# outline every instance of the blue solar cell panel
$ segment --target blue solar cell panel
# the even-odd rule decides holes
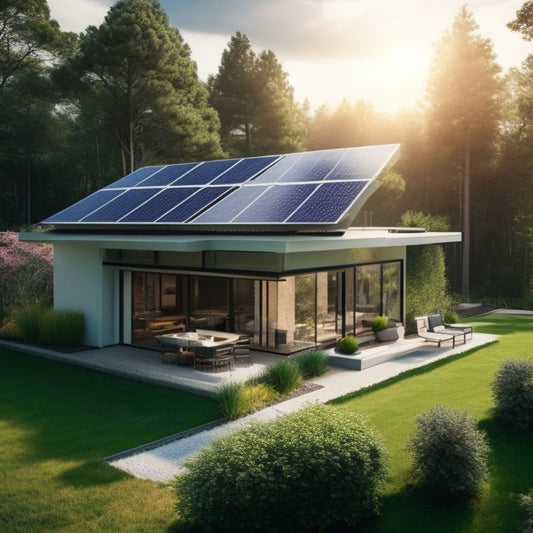
[[[247,158],[240,161],[227,172],[226,172],[211,182],[211,184],[241,184],[248,180],[253,176],[267,167],[280,156],[269,156],[267,157],[261,157]]]
[[[173,184],[180,186],[183,185],[205,185],[209,183],[221,174],[236,164],[240,160],[236,159],[232,159],[230,160],[226,160],[210,161],[200,164],[195,168]]]
[[[355,148],[348,150],[346,154],[327,178],[328,181],[333,180],[347,180],[370,179],[376,176],[381,170],[386,161],[390,158],[397,149],[397,145],[385,145],[383,146],[376,146],[361,148]]]
[[[162,168],[162,166],[151,166],[149,167],[144,167],[140,168],[120,179],[116,181],[105,187],[106,189],[111,188],[127,188],[135,186],[158,170]]]
[[[317,186],[316,184],[308,184],[300,185],[286,185],[272,186],[266,190],[264,194],[234,220],[234,222],[241,223],[272,223],[276,222],[281,223],[286,219],[310,196]]]
[[[194,215],[207,208],[215,201],[225,195],[232,187],[212,187],[210,188],[198,188],[198,191],[181,204],[174,209],[157,220],[159,222],[169,223],[174,222],[185,222]]]
[[[165,186],[169,185],[184,174],[199,164],[197,163],[186,163],[182,164],[178,164],[166,166],[140,183],[136,186]]]
[[[120,220],[120,222],[153,222],[186,200],[194,193],[198,191],[198,188],[190,187],[185,187],[181,188],[166,188]]]
[[[144,202],[156,193],[158,189],[128,189],[119,196],[83,219],[84,222],[115,222]]]
[[[319,186],[315,193],[308,198],[302,206],[286,221],[290,223],[336,223],[341,217],[353,204],[369,181],[359,181],[357,182],[345,182],[325,183]]]
[[[268,168],[257,177],[253,179],[253,183],[262,183],[260,184],[274,183],[278,182],[290,169],[294,165],[303,157],[303,153],[298,153],[294,154],[283,155],[275,164]]]
[[[265,191],[268,187],[266,184],[265,186],[243,187],[239,188],[218,202],[209,209],[194,219],[194,223],[230,223],[239,213],[245,209]]]
[[[58,222],[78,222],[86,216],[122,193],[122,190],[108,190],[102,189],[85,198],[78,202],[43,221],[43,223],[51,224]]]
[[[280,178],[279,182],[310,182],[323,180],[332,170],[342,155],[343,150],[334,150],[330,151],[320,151],[303,154],[302,158],[295,164]]]

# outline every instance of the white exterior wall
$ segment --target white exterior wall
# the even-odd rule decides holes
[[[54,246],[54,308],[59,309],[69,309],[83,312],[85,319],[85,333],[83,341],[86,345],[98,347],[117,343],[119,334],[118,321],[118,299],[116,295],[118,284],[114,278],[119,275],[111,268],[104,268],[102,264],[102,252],[100,248],[83,243],[76,244],[56,242]]]

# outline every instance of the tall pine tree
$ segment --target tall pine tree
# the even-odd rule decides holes
[[[81,78],[81,85],[70,78],[72,87],[77,87],[80,107],[88,106],[98,108],[103,116],[101,122],[115,142],[122,161],[123,173],[128,173],[141,166],[146,165],[214,158],[223,156],[219,143],[219,121],[215,111],[209,106],[207,88],[198,78],[196,64],[191,60],[190,50],[177,29],[169,26],[168,17],[156,0],[121,0],[111,7],[103,23],[97,28],[92,26],[81,36],[80,53],[64,66],[64,72]]]
[[[306,129],[306,112],[294,101],[294,92],[281,65],[272,51],[264,51],[256,55],[247,36],[238,31],[231,39],[227,48],[223,51],[219,68],[217,74],[209,78],[210,101],[217,110],[221,121],[222,140],[224,148],[233,156],[248,156],[298,151],[302,150]]]
[[[439,183],[435,188],[436,196],[442,204],[447,193],[449,201],[448,208],[452,209],[454,198],[461,199],[456,205],[459,209],[463,235],[462,272],[462,291],[467,296],[470,291],[471,220],[471,177],[478,181],[483,180],[483,172],[487,170],[486,162],[490,159],[498,129],[502,83],[499,66],[496,62],[491,42],[477,34],[478,26],[471,13],[464,6],[455,19],[450,30],[445,34],[436,47],[428,84],[429,111],[428,120],[428,133],[434,156],[433,179],[449,189],[439,196]]]

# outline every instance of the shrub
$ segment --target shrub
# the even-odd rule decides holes
[[[217,396],[218,405],[222,415],[232,420],[236,419],[259,408],[266,403],[275,399],[279,396],[273,389],[263,384],[246,384],[230,382],[221,386],[218,391]]]
[[[83,313],[70,310],[60,310],[50,309],[41,316],[40,338],[39,339],[42,344],[63,348],[69,348],[81,346],[85,327],[85,321]]]
[[[292,360],[283,360],[270,365],[253,381],[256,383],[262,383],[272,388],[280,394],[286,394],[300,387],[303,381],[303,377],[297,364]]]
[[[418,429],[408,446],[413,455],[414,472],[421,487],[442,496],[461,499],[479,496],[483,482],[488,474],[487,462],[489,449],[483,433],[477,429],[476,421],[465,412],[451,409],[441,405],[435,405],[428,411],[418,416],[416,420]]]
[[[35,343],[40,342],[41,328],[41,322],[42,316],[49,310],[49,304],[43,301],[39,301],[39,302],[27,305],[17,310],[14,315],[15,324],[20,332],[23,340],[29,343]]]
[[[26,305],[43,298],[52,298],[53,276],[52,260],[53,250],[50,245],[40,245],[18,241],[18,234],[14,232],[0,232],[0,317],[8,307],[15,305]]]
[[[382,331],[389,328],[388,318],[384,316],[377,316],[373,319],[372,324],[372,328],[373,332],[375,332]]]
[[[177,498],[176,508],[186,524],[213,531],[325,531],[336,527],[353,526],[378,512],[387,475],[387,455],[381,436],[365,424],[359,416],[322,405],[314,405],[266,423],[254,425],[215,441],[188,463],[189,471],[174,480],[173,485]]]
[[[246,410],[244,391],[244,383],[229,382],[222,385],[217,392],[217,401],[220,411],[223,416],[233,420],[241,416]]]
[[[495,400],[495,415],[501,422],[517,429],[527,431],[533,428],[533,361],[525,359],[523,360],[508,360],[503,362],[498,371],[492,386],[493,395]]]
[[[443,318],[445,323],[450,324],[454,324],[458,323],[460,319],[458,313],[452,310],[447,310],[444,314]]]
[[[357,340],[352,336],[347,336],[340,339],[337,343],[337,348],[340,353],[349,355],[354,353],[358,350],[359,346]]]
[[[527,494],[519,494],[515,496],[519,504],[523,516],[523,520],[521,530],[522,533],[533,533],[533,489]]]
[[[322,375],[329,369],[329,356],[325,353],[321,351],[311,351],[297,356],[293,359],[297,364],[304,379],[308,379]]]

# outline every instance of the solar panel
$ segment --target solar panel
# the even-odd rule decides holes
[[[143,229],[233,231],[285,231],[342,229],[348,227],[358,210],[377,187],[376,177],[398,151],[400,145],[375,146],[326,150],[279,155],[144,167],[137,170],[43,221],[42,224],[50,224],[71,229],[103,228],[112,230]]]

